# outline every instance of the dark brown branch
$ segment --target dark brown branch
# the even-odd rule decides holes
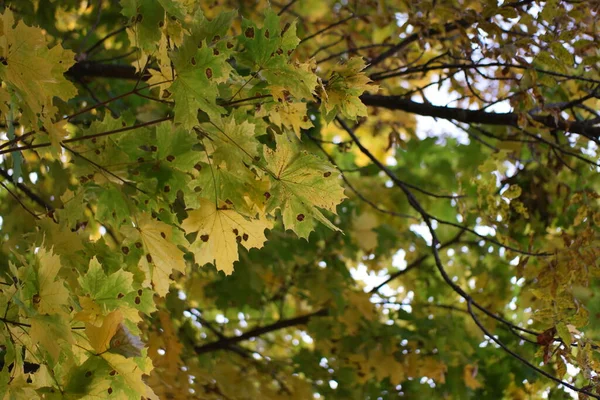
[[[399,96],[389,96],[365,94],[360,97],[365,105],[403,111],[420,115],[457,121],[472,124],[497,125],[519,127],[519,114],[513,113],[497,113],[448,107],[438,106],[422,103],[418,103]],[[565,121],[561,119],[556,119],[551,115],[528,115],[532,120],[552,129],[559,129],[568,132],[580,134],[596,141],[600,138],[600,127],[594,127],[595,121]]]
[[[328,315],[328,309],[321,309],[313,313],[288,319],[281,320],[269,325],[258,327],[238,336],[232,337],[225,337],[216,341],[202,345],[193,347],[196,354],[202,354],[220,350],[225,350],[230,348],[234,344],[268,333],[295,326],[307,324],[311,318],[324,316]]]

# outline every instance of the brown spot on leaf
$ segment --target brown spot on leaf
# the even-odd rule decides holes
[[[175,161],[175,156],[171,155],[169,155],[166,157],[167,161],[172,162],[174,159]]]
[[[163,239],[166,239],[166,234],[163,232],[160,233],[160,234]]]
[[[41,297],[37,292],[35,295],[34,293],[32,300],[34,304],[39,304],[41,301]]]
[[[119,297],[119,299],[124,297],[124,294],[123,293],[119,293],[117,296],[118,299]]]
[[[158,25],[159,27],[160,28],[164,27],[164,21],[160,20],[162,21],[159,21]]]
[[[141,296],[143,292],[142,289],[138,289],[137,293],[138,293],[139,296]]]
[[[264,33],[265,38],[269,39],[268,38],[270,37],[270,33],[268,29],[266,29]]]
[[[226,46],[229,50],[230,49],[234,47],[232,43],[231,42],[227,42]]]
[[[245,36],[249,38],[254,38],[254,28],[252,27],[250,27],[245,30]]]
[[[150,254],[146,254],[146,259],[150,264],[152,261],[152,256]]]
[[[264,195],[267,201],[271,196],[271,194],[269,192],[265,192]]]
[[[139,305],[141,302],[141,301],[140,297],[136,296],[134,302]]]
[[[284,28],[281,33],[282,37],[284,35],[286,31],[290,28],[291,25],[288,21],[285,26],[284,27]]]
[[[206,68],[206,75],[208,79],[211,79],[213,75],[212,70],[211,68]]]
[[[305,218],[304,214],[298,214],[297,219],[299,221],[303,221]]]
[[[239,233],[238,229],[233,229],[233,233],[237,236]]]
[[[229,205],[233,205],[233,202],[231,200],[227,199],[226,198],[225,203]]]
[[[209,239],[209,235],[205,234],[206,235],[201,235],[200,239],[204,242],[207,242]]]
[[[113,370],[108,374],[111,376],[115,376],[117,372],[115,371],[117,370]]]
[[[143,20],[143,16],[142,14],[138,14],[136,18],[137,23],[138,22],[141,22]]]
[[[331,176],[331,172],[329,171],[326,172],[322,175],[327,178],[327,177]]]
[[[191,64],[195,66],[197,63],[194,57],[192,57],[191,60]]]
[[[158,150],[157,146],[152,145],[150,148],[150,149],[152,152],[156,152]]]
[[[164,192],[166,193],[170,192],[170,186],[166,185],[163,189]]]
[[[281,48],[277,48],[279,49],[275,52],[279,55],[282,55],[283,54],[283,50]]]
[[[215,41],[217,41],[221,39],[222,38],[218,35],[215,35],[212,40]]]
[[[137,249],[138,247],[138,249],[142,247],[142,243],[140,242],[136,242],[135,245]]]
[[[113,390],[110,386],[107,390],[107,391],[109,395],[112,394]]]
[[[202,167],[202,165],[198,163],[194,165],[194,169],[198,170],[196,171],[201,171]]]
[[[90,377],[92,376],[92,372],[91,371],[87,371],[85,375],[85,377]]]
[[[242,237],[244,241],[247,241],[249,237],[247,233],[244,233]]]
[[[216,56],[220,54],[219,50],[215,48],[213,50],[213,54]]]
[[[237,243],[240,243],[242,240],[243,239],[239,236],[237,236],[236,239]]]
[[[129,248],[127,246],[123,246],[122,248],[122,252],[127,255],[129,252]]]

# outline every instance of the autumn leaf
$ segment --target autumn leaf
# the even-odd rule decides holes
[[[169,276],[173,269],[185,274],[185,263],[183,259],[183,253],[174,243],[170,242],[172,235],[172,227],[166,223],[154,219],[148,214],[143,214],[138,217],[138,224],[136,228],[128,227],[124,227],[123,230],[128,237],[133,240],[139,240],[144,249],[145,254],[140,260],[140,265],[143,271],[147,271],[147,279],[151,281],[156,291],[159,295],[163,296],[169,291],[170,280]]]
[[[238,243],[247,248],[261,248],[266,240],[264,229],[272,229],[272,223],[263,217],[256,219],[248,219],[235,211],[227,208],[216,208],[215,204],[208,200],[201,200],[199,209],[188,212],[188,216],[183,222],[181,226],[188,233],[197,232],[197,238],[190,248],[194,254],[199,265],[203,265],[207,263],[213,263],[218,269],[228,274],[233,273],[233,263],[238,260]]]
[[[322,213],[317,207],[335,213],[337,205],[345,198],[344,190],[339,183],[339,172],[327,162],[318,158],[299,148],[294,139],[289,139],[284,136],[277,136],[277,146],[275,150],[265,148],[264,155],[270,174],[272,186],[268,193],[267,200],[267,211],[272,212],[276,209],[282,209],[284,227],[295,231],[301,238],[307,238],[319,221],[333,230],[338,230]]]

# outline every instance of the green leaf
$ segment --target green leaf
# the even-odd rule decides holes
[[[300,237],[307,238],[319,221],[333,230],[339,230],[320,212],[318,207],[336,213],[336,207],[345,198],[344,189],[340,184],[339,173],[331,164],[318,158],[304,150],[300,150],[296,138],[289,138],[284,135],[278,135],[276,139],[276,150],[265,148],[264,155],[271,178],[271,188],[268,193],[267,212],[271,212],[277,209],[281,209],[283,216],[283,221],[285,228],[294,230]]]

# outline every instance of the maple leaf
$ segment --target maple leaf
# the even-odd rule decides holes
[[[64,50],[60,44],[48,50],[45,36],[41,29],[30,27],[19,21],[16,25],[11,11],[6,10],[0,20],[0,57],[3,61],[0,65],[0,78],[11,90],[16,92],[20,99],[27,121],[32,124],[41,114],[53,116],[57,111],[52,102],[54,96],[58,96],[67,101],[78,93],[75,86],[64,77],[64,73],[74,64],[74,53],[68,50]]]
[[[366,90],[377,90],[377,85],[368,85],[372,81],[362,71],[366,66],[361,57],[353,57],[345,63],[341,64],[334,68],[324,88],[325,92],[323,93],[321,107],[324,115],[327,122],[330,122],[339,111],[346,118],[353,120],[360,116],[367,116],[367,107],[360,101],[359,96]]]
[[[209,134],[209,140],[203,141],[208,154],[212,156],[213,161],[215,165],[220,167],[224,165],[233,173],[246,167],[244,163],[248,164],[253,162],[255,157],[259,154],[258,149],[259,143],[255,137],[255,125],[246,121],[237,123],[233,115],[226,118],[215,118],[208,124],[202,124],[201,129]]]
[[[38,315],[30,319],[31,328],[29,332],[32,343],[39,346],[49,353],[55,363],[61,354],[64,354],[64,348],[67,343],[73,342],[71,328],[64,316],[55,314],[53,315]]]
[[[38,253],[39,263],[39,267],[37,273],[38,292],[34,296],[33,302],[35,307],[40,314],[65,314],[64,308],[69,304],[69,292],[64,283],[63,279],[57,278],[59,272],[61,268],[60,257],[41,248]]]
[[[300,237],[307,238],[314,229],[318,221],[326,226],[334,230],[339,230],[319,211],[318,207],[335,213],[337,205],[345,198],[344,191],[339,182],[339,172],[329,163],[303,150],[298,150],[297,138],[290,139],[283,135],[278,135],[276,139],[277,148],[273,150],[265,147],[264,155],[270,174],[272,186],[268,193],[267,212],[271,212],[278,208],[282,210],[284,226],[296,232]]]
[[[212,118],[216,118],[225,113],[225,109],[215,103],[219,93],[217,84],[226,80],[229,76],[231,68],[227,62],[227,55],[215,53],[205,42],[200,49],[194,46],[194,53],[185,48],[178,52],[173,53],[172,60],[178,72],[177,77],[169,89],[175,102],[175,122],[181,124],[186,129],[190,129],[199,124],[197,116],[198,110],[202,110]]]
[[[223,271],[228,275],[233,272],[233,263],[238,260],[238,244],[241,244],[248,249],[253,248],[261,248],[266,240],[263,230],[272,228],[272,223],[263,217],[256,219],[248,219],[234,210],[228,209],[217,209],[214,203],[202,198],[199,209],[188,212],[188,216],[181,224],[182,228],[188,233],[198,232],[197,237],[190,249],[194,254],[199,265],[203,265],[207,263],[214,263],[217,269]]]
[[[170,282],[169,276],[173,269],[185,274],[185,263],[183,259],[183,252],[173,243],[170,240],[172,236],[172,227],[166,223],[153,219],[148,213],[143,213],[137,219],[138,224],[136,228],[128,227],[121,228],[128,238],[135,240],[139,239],[146,253],[146,255],[140,259],[140,266],[143,271],[147,271],[147,279],[151,281],[157,294],[163,296],[168,293]]]
[[[292,129],[298,138],[299,140],[301,137],[301,130],[313,127],[313,124],[307,114],[307,110],[306,103],[300,102],[285,102],[281,103],[278,103],[269,110],[269,117],[274,124],[280,127],[284,127]]]
[[[102,326],[97,326],[90,323],[85,323],[85,333],[89,340],[90,344],[98,354],[101,354],[108,350],[111,346],[111,340],[114,336],[123,320],[123,315],[118,309],[105,316],[101,325]]]
[[[107,310],[115,309],[123,305],[124,301],[123,297],[133,290],[132,284],[133,282],[133,273],[122,270],[118,270],[109,275],[105,273],[100,263],[95,258],[90,261],[90,267],[85,274],[81,276],[78,280],[84,292],[91,301]]]

